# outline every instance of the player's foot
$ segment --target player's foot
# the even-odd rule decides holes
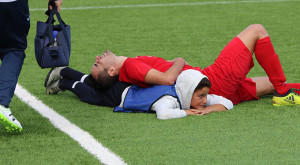
[[[57,81],[51,82],[53,83],[49,85],[46,89],[46,93],[49,94],[57,94],[62,91],[63,93],[64,89],[63,91],[59,86],[60,82],[60,80],[55,80]]]
[[[274,95],[272,101],[273,99],[273,105],[276,106],[281,106],[296,105],[300,105],[300,95],[296,94],[291,88],[287,93],[283,95],[279,95],[276,90],[274,93]]]
[[[22,132],[22,127],[18,120],[13,116],[10,109],[5,107],[1,105],[0,106],[0,124],[4,125],[5,128],[7,132],[12,133],[18,133]]]
[[[55,67],[51,69],[48,73],[44,83],[44,87],[46,87],[46,89],[49,85],[58,80],[62,78],[61,77],[60,73],[63,68],[66,68],[64,67]]]

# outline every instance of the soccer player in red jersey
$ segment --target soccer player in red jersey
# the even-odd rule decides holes
[[[148,87],[152,85],[171,85],[175,83],[177,77],[183,70],[194,69],[199,71],[208,77],[211,82],[212,86],[209,93],[222,96],[230,100],[235,104],[237,104],[243,101],[259,99],[260,96],[273,94],[273,106],[296,105],[300,104],[300,96],[292,88],[300,89],[300,83],[286,83],[286,78],[283,72],[278,56],[275,52],[269,36],[267,32],[263,26],[259,24],[253,24],[248,27],[227,44],[213,64],[205,68],[193,67],[181,58],[178,58],[171,61],[167,61],[159,57],[145,56],[140,56],[133,58],[122,56],[117,56],[108,50],[100,56],[97,56],[94,64],[91,70],[91,74],[100,86],[104,87],[108,86],[117,80],[133,84],[137,84],[142,87]],[[263,77],[247,78],[246,76],[254,65],[253,58],[253,52],[258,62],[265,71],[268,77]]]

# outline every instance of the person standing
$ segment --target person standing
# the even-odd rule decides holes
[[[0,24],[1,22],[0,31],[0,57],[1,61],[0,72],[0,124],[4,125],[5,129],[9,132],[21,132],[23,129],[19,121],[12,115],[9,105],[14,94],[16,86],[22,67],[25,57],[25,50],[27,47],[27,37],[30,26],[30,15],[29,11],[28,0],[0,0]],[[50,5],[50,1],[54,2],[59,12],[63,2],[60,0],[48,0]],[[52,5],[48,7],[52,10]]]

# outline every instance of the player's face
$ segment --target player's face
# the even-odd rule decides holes
[[[204,106],[207,102],[207,94],[209,93],[209,89],[208,87],[204,87],[200,90],[196,90],[193,94],[191,102],[191,107],[193,107],[195,109],[199,109],[204,108]]]
[[[91,72],[92,77],[96,79],[98,78],[98,75],[108,70],[108,69],[111,64],[110,59],[111,59],[110,57],[114,54],[111,51],[107,50],[100,56],[96,56],[95,61],[95,62],[92,67]]]

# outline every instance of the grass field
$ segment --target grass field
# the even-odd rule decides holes
[[[226,112],[214,113],[204,116],[191,116],[184,118],[164,121],[157,119],[155,114],[135,114],[113,113],[111,108],[95,106],[80,102],[78,98],[69,91],[56,95],[46,95],[43,85],[48,69],[40,69],[35,60],[34,47],[34,40],[37,21],[45,21],[46,17],[42,9],[47,7],[47,0],[29,0],[31,12],[31,27],[28,37],[28,47],[26,51],[27,56],[18,83],[25,88],[33,95],[61,115],[85,131],[91,134],[95,139],[129,164],[231,164],[287,165],[300,164],[300,106],[292,107],[274,107],[271,103],[272,96],[264,97],[256,101],[245,102],[235,106],[233,110]],[[126,0],[64,0],[61,16],[67,24],[71,25],[72,40],[72,52],[70,62],[70,67],[88,73],[96,55],[108,49],[119,55],[133,57],[139,55],[146,55],[159,56],[169,60],[178,57],[182,57],[192,65],[203,68],[213,63],[219,53],[228,42],[248,25],[256,23],[263,24],[270,35],[276,51],[279,56],[288,82],[300,82],[299,68],[300,36],[300,1],[296,0],[278,1],[274,0],[260,1],[232,0],[228,1],[224,0]],[[17,164],[35,165],[46,164],[101,164],[101,162],[70,137],[53,126],[50,121],[42,116],[15,96],[10,106],[14,115],[21,123],[24,129],[23,133],[19,135],[9,135],[0,125],[0,161],[2,165]],[[265,76],[264,72],[255,60],[255,66],[247,77]]]

